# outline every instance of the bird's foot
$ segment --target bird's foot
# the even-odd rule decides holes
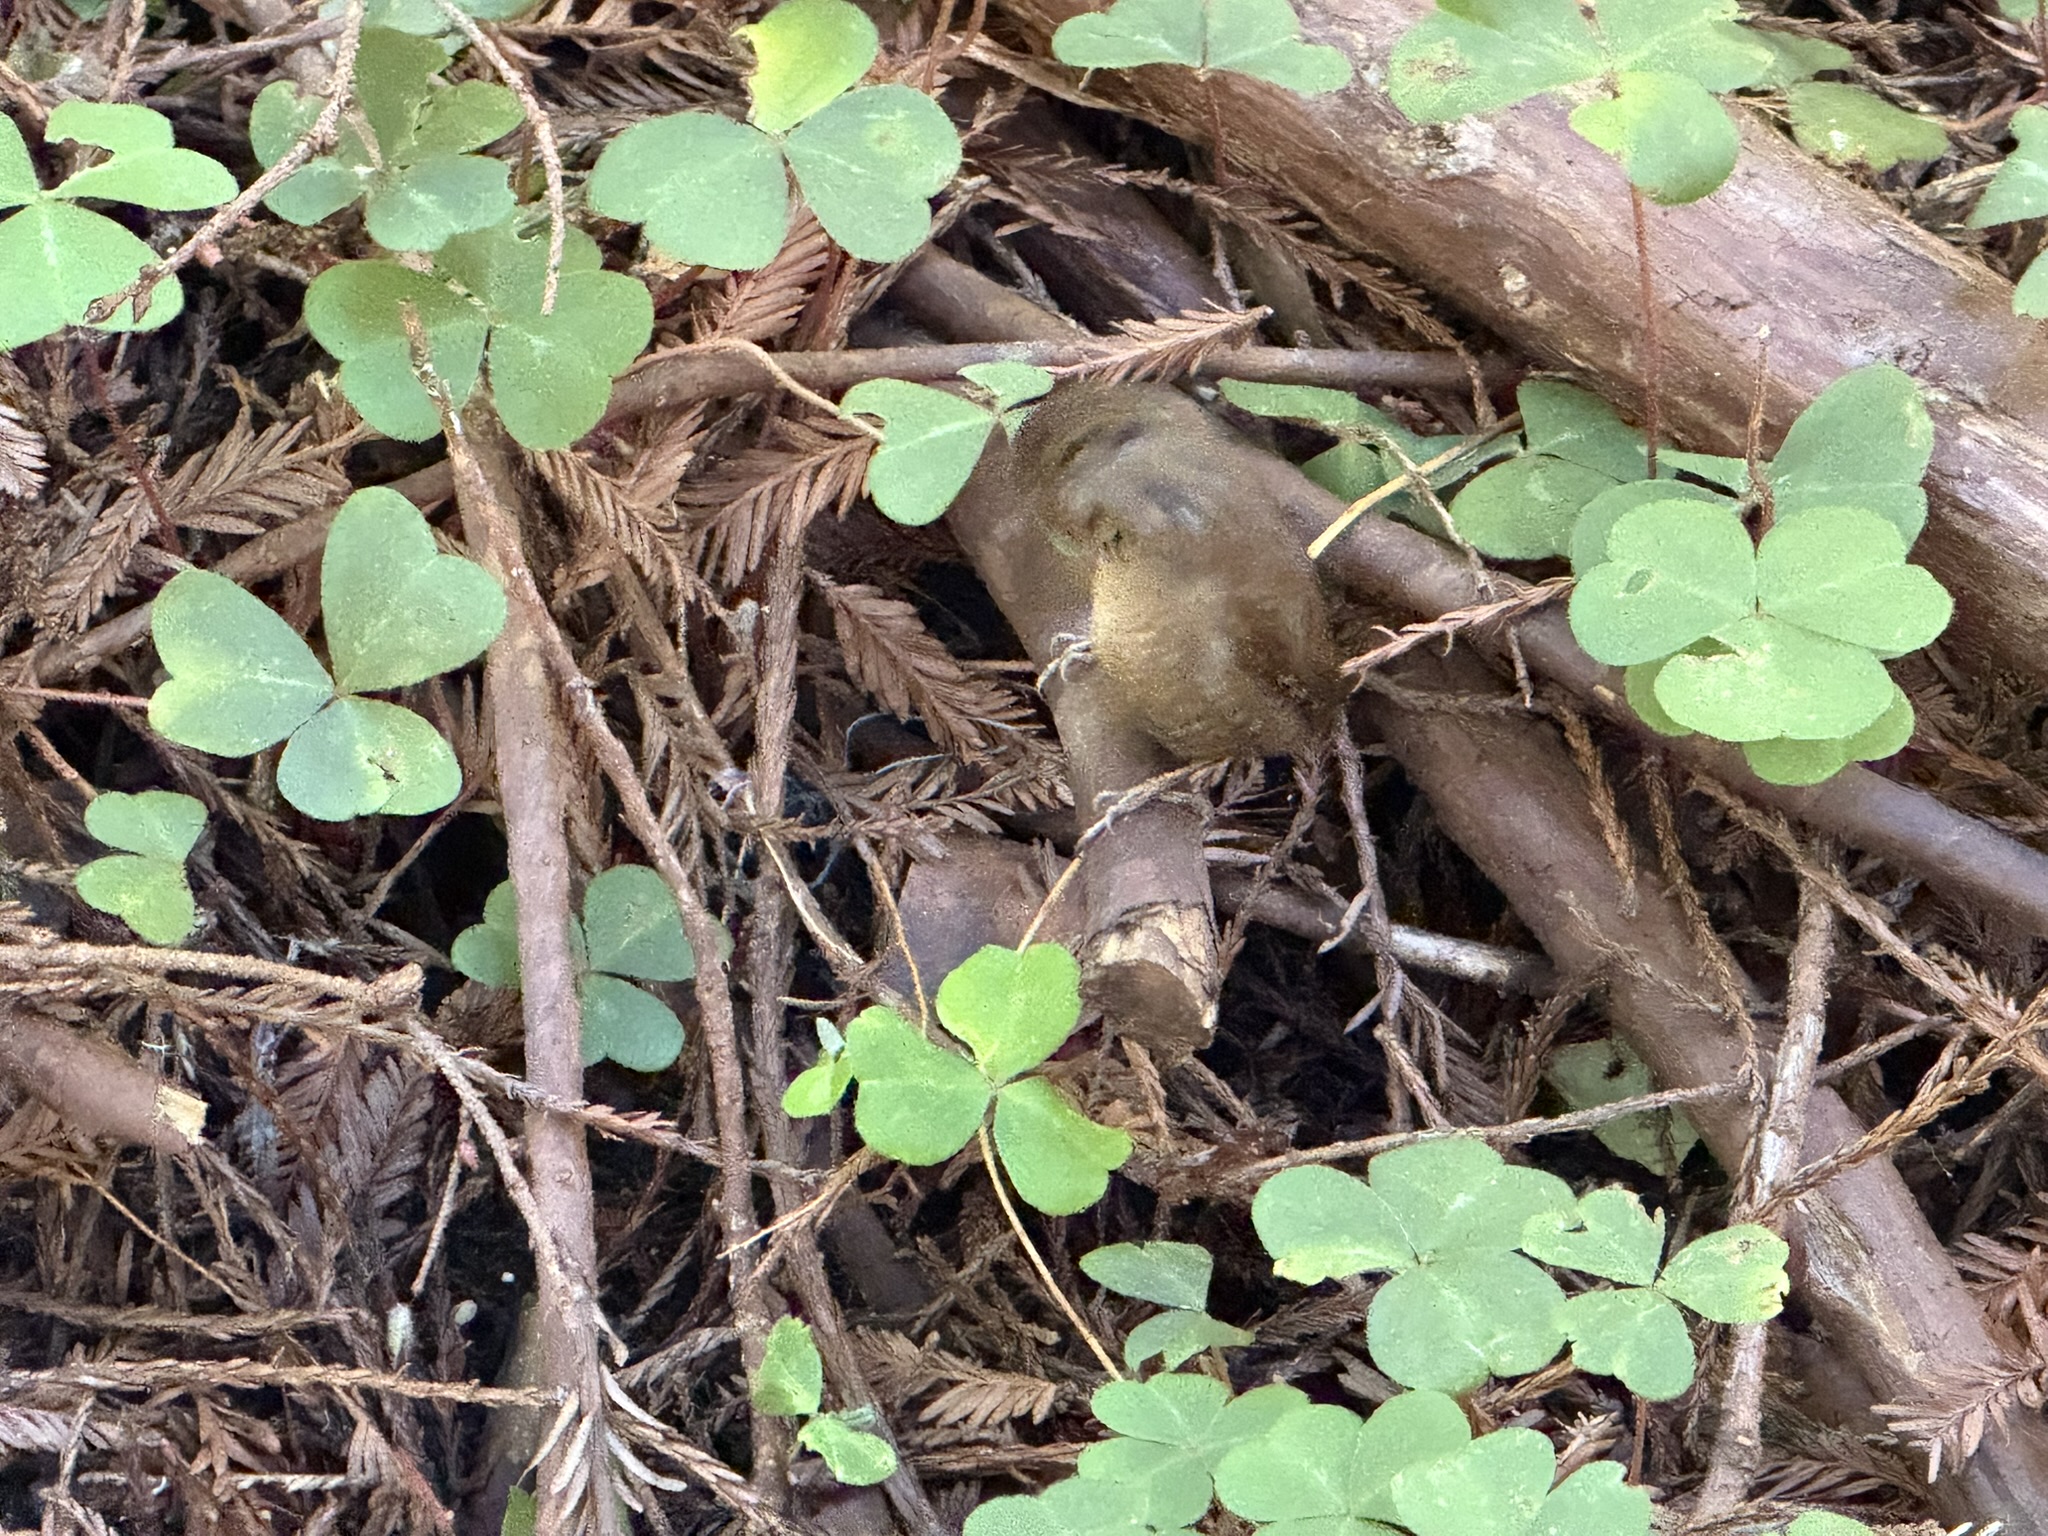
[[[1067,680],[1069,667],[1081,662],[1092,662],[1094,655],[1092,638],[1088,635],[1062,632],[1051,637],[1052,659],[1036,678],[1036,687],[1042,693],[1050,681],[1056,678],[1063,682]]]

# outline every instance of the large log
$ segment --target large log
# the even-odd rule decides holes
[[[1976,260],[1905,220],[1879,197],[1809,157],[1740,107],[1743,156],[1729,184],[1696,205],[1650,209],[1649,228],[1664,359],[1663,419],[1688,448],[1741,452],[1761,330],[1770,328],[1765,417],[1767,447],[1828,382],[1863,363],[1894,362],[1923,383],[1936,428],[1931,523],[1917,552],[1958,598],[1957,640],[2048,679],[2048,339],[2010,311],[2011,286]],[[1230,172],[1269,186],[1314,214],[1342,239],[1389,259],[1437,296],[1544,361],[1573,371],[1639,415],[1645,354],[1628,190],[1618,165],[1569,130],[1564,106],[1543,99],[1446,127],[1416,127],[1400,115],[1379,87],[1395,39],[1431,8],[1430,0],[1322,0],[1303,9],[1305,35],[1345,50],[1358,68],[1348,89],[1308,101],[1247,77],[1158,67],[1093,75],[1090,91],[1187,139],[1206,144],[1221,122]],[[1084,0],[1004,0],[1040,49],[1058,21],[1099,7]]]

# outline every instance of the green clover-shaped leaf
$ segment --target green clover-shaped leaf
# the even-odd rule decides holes
[[[1671,1302],[1650,1289],[1631,1288],[1587,1292],[1564,1301],[1558,1319],[1572,1344],[1574,1363],[1583,1370],[1616,1377],[1634,1393],[1655,1402],[1677,1397],[1690,1388],[1695,1374],[1695,1353],[1684,1320]]]
[[[198,908],[189,888],[182,863],[135,855],[119,854],[99,858],[79,867],[75,877],[77,893],[89,906],[118,917],[147,942],[167,946],[177,944],[198,924]]]
[[[1394,1213],[1381,1196],[1363,1182],[1336,1169],[1313,1165],[1283,1170],[1260,1187],[1253,1201],[1252,1216],[1259,1237],[1273,1259],[1276,1274],[1304,1284],[1378,1270],[1405,1268],[1414,1262],[1414,1252]]]
[[[1665,1222],[1661,1211],[1652,1217],[1633,1193],[1616,1187],[1588,1192],[1571,1211],[1546,1211],[1532,1218],[1524,1227],[1520,1244],[1522,1251],[1549,1265],[1575,1269],[1628,1285],[1647,1286],[1655,1279],[1662,1256]]]
[[[1586,505],[1615,486],[1613,478],[1599,470],[1548,455],[1530,453],[1489,468],[1473,479],[1452,501],[1450,512],[1459,532],[1481,552],[1500,559],[1539,559],[1564,552]]]
[[[982,1123],[993,1093],[987,1080],[971,1061],[929,1042],[893,1010],[875,1006],[864,1011],[848,1026],[846,1056],[858,1085],[854,1123],[865,1144],[882,1155],[914,1166],[942,1162],[964,1147]]]
[[[1728,498],[1713,489],[1683,481],[1639,480],[1613,486],[1585,503],[1570,531],[1569,552],[1575,574],[1582,575],[1609,560],[1607,537],[1621,517],[1650,504],[1690,500],[1728,508]],[[1660,471],[1665,461],[1660,456]]]
[[[1880,656],[1897,656],[1930,643],[1946,626],[1954,609],[1950,596],[1926,569],[1905,563],[1906,545],[1891,521],[1859,506],[1815,507],[1775,526],[1762,542],[1757,555],[1758,598],[1763,611],[1818,634],[1866,647]]]
[[[781,1103],[784,1112],[795,1119],[830,1113],[853,1080],[852,1064],[846,1058],[844,1037],[830,1020],[820,1017],[816,1022],[820,1048],[816,1062],[793,1079],[785,1091]]]
[[[1926,473],[1933,446],[1933,428],[1918,388],[1907,374],[1892,365],[1876,364],[1854,370],[1833,382],[1799,415],[1770,467],[1774,512],[1781,525],[1817,508],[1848,506],[1875,512],[1894,524],[1905,547],[1910,547],[1925,522],[1927,503],[1920,483]]]
[[[1225,1455],[1215,1472],[1217,1494],[1226,1507],[1243,1518],[1303,1536],[1322,1531],[1335,1536],[1378,1536],[1400,1517],[1392,1498],[1393,1479],[1403,1470],[1457,1450],[1470,1441],[1470,1426],[1455,1400],[1433,1391],[1403,1393],[1382,1404],[1367,1421],[1341,1407],[1314,1404],[1287,1413],[1264,1436]]]
[[[442,808],[461,791],[461,768],[447,742],[431,724],[410,710],[382,701],[343,695],[294,731],[277,763],[278,792],[305,814],[321,820],[339,821],[370,814],[423,815]]]
[[[749,269],[766,265],[779,252],[789,220],[787,171],[776,142],[757,129],[709,113],[674,114],[634,124],[609,140],[584,186],[589,207],[610,218],[641,223],[652,247],[673,260],[724,269]]]
[[[412,503],[386,487],[360,489],[346,500],[333,521],[322,563],[322,609],[338,687],[349,694],[404,687],[461,666],[480,655],[504,626],[507,602],[496,580],[472,560],[437,553],[432,531]]]
[[[1368,1314],[1367,1344],[1376,1366],[1402,1385],[1458,1393],[1469,1391],[1491,1375],[1509,1376],[1539,1369],[1557,1355],[1565,1339],[1555,1314],[1564,1294],[1545,1272],[1519,1254],[1471,1247],[1396,1274],[1375,1295]]]
[[[1001,1084],[1047,1059],[1072,1033],[1080,1018],[1079,968],[1072,954],[1062,946],[1043,942],[1021,952],[1000,946],[985,946],[950,972],[941,983],[935,1000],[938,1016],[948,1031],[968,1046],[991,1083]]]
[[[1651,1500],[1647,1489],[1625,1484],[1626,1468],[1613,1461],[1596,1461],[1578,1469],[1548,1494],[1534,1523],[1527,1529],[1527,1536],[1647,1536],[1651,1529]]]
[[[483,922],[461,930],[450,949],[450,959],[461,973],[482,984],[517,990],[521,984],[517,932],[517,899],[511,880],[501,881],[487,896]]]
[[[857,1426],[852,1417],[857,1410],[844,1414],[822,1414],[811,1418],[798,1430],[798,1444],[819,1454],[838,1482],[851,1487],[871,1486],[886,1481],[895,1471],[898,1464],[894,1449],[885,1439]]]
[[[1861,164],[1876,172],[1887,171],[1902,161],[1925,161],[1940,158],[1949,148],[1948,133],[1938,122],[1897,107],[1861,87],[1848,84],[1810,81],[1794,85],[1785,93],[1794,139],[1804,148],[1836,165]]]
[[[112,791],[100,793],[87,807],[83,816],[88,832],[105,845],[131,853],[182,864],[205,828],[206,814],[203,804],[192,796],[166,791],[147,791],[134,794]]]
[[[1368,1171],[1372,1190],[1383,1198],[1417,1257],[1424,1259],[1466,1251],[1505,1251],[1514,1248],[1528,1222],[1544,1213],[1572,1211],[1575,1204],[1570,1188],[1552,1174],[1507,1163],[1491,1147],[1473,1137],[1459,1136],[1426,1142],[1385,1153],[1374,1159]]]
[[[206,813],[199,800],[163,790],[139,793],[103,792],[85,808],[86,829],[104,844],[127,852],[92,861],[78,870],[76,888],[87,904],[120,917],[146,941],[167,946],[181,941],[197,923],[197,909],[186,880],[184,861],[204,828]]]
[[[1748,533],[1731,506],[1674,498],[1639,507],[1620,517],[1606,535],[1606,561],[1582,573],[1570,599],[1571,627],[1581,646],[1599,661],[1622,666],[1659,659],[1751,614],[1756,600],[1755,550]]]
[[[929,198],[944,188],[961,166],[960,134],[937,102],[906,85],[888,84],[856,90],[838,97],[798,125],[784,141],[783,151],[809,206],[829,235],[850,254],[866,261],[893,262],[910,255],[930,232]]]
[[[0,352],[27,344],[79,323],[92,302],[123,287],[157,257],[149,246],[113,220],[64,201],[40,200],[0,222]],[[176,280],[157,285],[140,323],[133,319],[131,306],[123,305],[96,328],[109,331],[152,329],[166,323],[183,310],[183,289]],[[19,131],[0,116],[0,139]]]
[[[1350,63],[1338,49],[1303,42],[1298,19],[1289,0],[1116,0],[1105,12],[1071,17],[1055,31],[1051,50],[1060,61],[1081,68],[1128,68],[1157,63],[1177,64],[1194,69],[1235,72],[1261,79],[1307,97],[1343,88],[1351,78]]]
[[[1307,43],[1301,39],[1299,20],[1289,0],[1209,0],[1205,8],[1207,28],[1205,63],[1209,70],[1239,73],[1272,83],[1304,98],[1339,90],[1350,83],[1353,68],[1341,50],[1333,46]]]
[[[480,298],[489,314],[488,366],[493,406],[515,440],[530,449],[564,448],[591,430],[609,405],[612,380],[633,362],[652,331],[652,301],[644,285],[630,276],[603,271],[597,244],[579,230],[567,231],[553,310],[542,314],[548,243],[544,230],[522,239],[509,223],[451,239],[436,253],[435,268]]]
[[[467,153],[504,135],[522,121],[517,100],[507,88],[485,81],[439,82],[449,56],[433,39],[384,28],[364,30],[357,63],[357,102],[376,142],[368,145],[353,125],[345,126],[332,153],[316,157],[265,199],[274,212],[295,223],[315,223],[363,196],[367,229],[378,244],[389,250],[436,250],[452,235],[493,226],[510,213],[515,203],[504,163]],[[311,126],[324,104],[285,80],[268,85],[251,108],[251,146],[264,166],[274,165]]]
[[[1738,1225],[1699,1238],[1671,1258],[1657,1282],[1655,1289],[1713,1321],[1732,1324],[1764,1321],[1778,1314],[1789,1283],[1783,1268],[1790,1252],[1783,1240],[1762,1226]]]
[[[680,1054],[684,1037],[681,1021],[666,1004],[626,980],[593,970],[582,977],[577,985],[582,1014],[581,1047],[585,1066],[607,1058],[632,1071],[656,1073],[672,1065]]]
[[[748,119],[769,134],[783,134],[858,83],[880,52],[875,24],[850,0],[785,0],[759,22],[737,28],[734,34],[754,48],[758,64],[748,83],[752,106]]]
[[[1741,145],[1735,125],[1711,93],[1687,75],[1661,72],[1628,72],[1617,75],[1614,95],[1580,105],[1569,118],[1575,132],[1620,161],[1631,182],[1661,204],[1680,204],[1698,200],[1717,189],[1733,170]]]
[[[1124,1351],[1125,1366],[1135,1372],[1148,1360],[1157,1356],[1167,1370],[1176,1370],[1193,1356],[1213,1348],[1241,1347],[1255,1342],[1253,1333],[1225,1323],[1201,1311],[1171,1309],[1140,1322],[1127,1336]]]
[[[98,103],[72,98],[53,107],[45,127],[46,140],[78,142],[109,150],[112,157],[71,175],[51,192],[50,197],[62,199],[95,198],[126,202],[154,209],[177,210],[209,208],[231,200],[239,190],[233,176],[218,162],[203,154],[173,147],[173,127],[168,117],[140,105]]]
[[[1974,229],[2048,215],[2048,110],[2038,106],[2024,106],[2014,113],[2009,127],[2017,142],[2014,151],[2003,161],[1975,207],[1967,223]]]
[[[749,1394],[753,1406],[762,1413],[785,1417],[799,1417],[816,1413],[821,1405],[823,1389],[823,1365],[809,1326],[795,1318],[784,1317],[775,1321],[764,1346],[763,1358],[750,1383]]]
[[[1767,782],[1789,785],[1815,784],[1829,778],[1850,762],[1876,760],[1894,755],[1909,743],[1914,729],[1914,713],[1909,700],[1895,686],[1892,704],[1869,726],[1848,737],[1810,741],[1782,738],[1742,743],[1742,750],[1750,769]]]
[[[672,982],[689,980],[696,974],[695,958],[684,932],[675,897],[664,879],[648,865],[618,865],[597,875],[587,886],[582,907],[588,963],[593,970],[645,980]]]
[[[1649,1070],[1624,1040],[1613,1038],[1565,1046],[1554,1053],[1543,1074],[1574,1110],[1590,1108],[1653,1092],[1655,1085]],[[1681,1112],[1660,1110],[1626,1115],[1603,1123],[1594,1134],[1610,1150],[1665,1177],[1675,1172],[1699,1138],[1696,1130]]]
[[[220,756],[243,757],[275,744],[311,719],[334,695],[333,683],[306,643],[263,603],[224,577],[192,568],[176,575],[158,595],[151,609],[152,637],[169,678],[153,693],[148,710],[151,726],[170,740]]]
[[[1656,675],[1656,698],[1673,721],[1723,740],[1745,742],[1784,736],[1802,739],[1838,738],[1857,733],[1877,720],[1892,704],[1895,684],[1869,649],[1838,641],[1768,615],[1752,615],[1718,628],[1709,654],[1679,653]]]
[[[303,313],[312,336],[341,363],[340,383],[349,401],[376,430],[401,441],[425,441],[441,432],[441,419],[432,398],[415,375],[404,320],[405,305],[411,305],[421,320],[434,373],[457,408],[465,403],[477,380],[489,327],[487,312],[476,300],[456,292],[444,279],[391,261],[342,261],[318,275],[307,289]]]
[[[1126,1243],[1097,1248],[1082,1256],[1078,1264],[1084,1273],[1111,1291],[1166,1306],[1199,1311],[1205,1304],[1214,1261],[1208,1250],[1198,1245],[1163,1241],[1147,1243]]]
[[[1171,1373],[1145,1381],[1110,1382],[1097,1389],[1090,1403],[1096,1416],[1117,1437],[1084,1449],[1076,1470],[1095,1483],[1145,1487],[1150,1518],[1161,1526],[1191,1525],[1208,1512],[1212,1497],[1212,1474],[1223,1459],[1237,1447],[1261,1440],[1281,1421],[1307,1405],[1308,1397],[1297,1388],[1276,1383],[1233,1398],[1227,1385],[1204,1375]]]
[[[884,422],[884,439],[868,463],[868,491],[882,512],[896,522],[913,527],[933,522],[952,502],[971,475],[995,423],[995,416],[983,406],[942,390],[897,379],[873,379],[855,385],[842,399],[842,413],[874,416]]]
[[[990,363],[967,365],[960,370],[960,375],[987,396],[990,408],[1000,415],[1050,392],[1056,380],[1048,370],[1025,363],[999,361]]]
[[[1550,1489],[1556,1462],[1549,1440],[1531,1430],[1507,1427],[1472,1441],[1450,1452],[1401,1470],[1392,1479],[1392,1499],[1402,1521],[1419,1536],[1523,1536],[1535,1520]]]
[[[1038,1076],[1009,1082],[997,1092],[993,1137],[1005,1169],[1021,1197],[1040,1211],[1055,1215],[1074,1214],[1094,1204],[1105,1193],[1109,1173],[1128,1160],[1134,1145],[1125,1131],[1099,1125],[1078,1111],[1054,1086]]]
[[[1399,39],[1390,59],[1387,88],[1396,106],[1414,122],[1447,122],[1515,103],[1533,95],[1598,75],[1605,63],[1597,36],[1573,0],[1471,0],[1431,12]]]

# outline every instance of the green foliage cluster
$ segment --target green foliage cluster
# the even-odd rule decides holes
[[[1303,1282],[1390,1270],[1368,1313],[1367,1344],[1379,1369],[1407,1387],[1466,1392],[1492,1376],[1542,1369],[1569,1339],[1580,1366],[1618,1376],[1631,1390],[1651,1399],[1676,1396],[1690,1385],[1694,1363],[1689,1338],[1674,1301],[1719,1322],[1759,1321],[1776,1313],[1784,1289],[1784,1244],[1762,1227],[1734,1228],[1699,1239],[1658,1270],[1664,1231],[1627,1192],[1606,1189],[1576,1200],[1561,1180],[1541,1171],[1507,1164],[1482,1142],[1451,1138],[1383,1154],[1371,1164],[1368,1182],[1323,1166],[1288,1169],[1263,1185],[1253,1203],[1253,1221],[1281,1276]],[[1570,1299],[1534,1260],[1620,1282],[1623,1289],[1586,1292]]]
[[[389,251],[436,251],[453,235],[490,228],[511,213],[515,201],[504,162],[472,153],[518,127],[522,113],[512,93],[501,85],[476,80],[453,84],[439,78],[450,62],[447,52],[432,39],[379,28],[364,29],[356,60],[355,113],[344,115],[335,149],[310,161],[266,198],[266,207],[294,224],[314,225],[361,200],[370,237]],[[249,127],[251,148],[267,169],[310,131],[326,102],[284,79],[267,84],[252,106]]]
[[[1350,61],[1336,48],[1301,41],[1298,18],[1288,0],[1116,0],[1106,11],[1074,16],[1061,23],[1051,39],[1052,53],[1063,63],[1085,69],[1138,67],[1151,64],[1175,64],[1203,73],[1233,72],[1264,80],[1308,97],[1344,88],[1352,76]]]
[[[875,1422],[874,1410],[862,1408],[822,1414],[823,1366],[809,1325],[788,1316],[777,1321],[767,1339],[761,1364],[750,1385],[750,1399],[757,1412],[802,1420],[797,1436],[798,1444],[819,1454],[837,1480],[851,1486],[868,1486],[885,1481],[897,1468],[894,1447],[867,1427]]]
[[[393,490],[373,487],[353,494],[336,514],[322,559],[321,598],[332,676],[301,637],[264,604],[224,577],[194,568],[182,571],[165,586],[152,607],[152,634],[167,677],[149,701],[149,722],[167,739],[221,756],[241,758],[285,741],[277,772],[278,791],[306,815],[336,821],[374,813],[423,815],[450,803],[462,785],[460,767],[444,738],[419,714],[363,695],[408,686],[471,661],[494,639],[505,622],[505,598],[494,579],[473,561],[437,553],[432,532],[416,509]]]
[[[650,244],[674,260],[722,268],[755,268],[774,259],[789,220],[788,178],[791,174],[826,232],[849,253],[866,260],[897,261],[914,251],[930,232],[928,200],[948,183],[961,163],[958,134],[941,108],[922,92],[894,83],[855,89],[880,53],[877,29],[850,0],[786,0],[758,23],[736,30],[754,49],[759,64],[748,82],[752,109],[744,125],[704,111],[673,114],[636,124],[606,144],[585,186],[590,207],[610,217],[642,224]]]
[[[968,1518],[967,1536],[1162,1536],[1192,1529],[1216,1504],[1275,1536],[1646,1536],[1652,1511],[1646,1491],[1625,1486],[1620,1464],[1595,1462],[1559,1482],[1551,1444],[1533,1431],[1510,1427],[1477,1437],[1456,1398],[1494,1373],[1539,1369],[1569,1340],[1579,1367],[1611,1374],[1644,1395],[1675,1396],[1693,1377],[1693,1347],[1674,1301],[1721,1321],[1757,1321],[1776,1313],[1785,1287],[1783,1243],[1762,1228],[1738,1227],[1697,1240],[1661,1264],[1664,1228],[1625,1190],[1596,1190],[1579,1199],[1550,1174],[1510,1166],[1478,1140],[1449,1138],[1381,1155],[1364,1182],[1328,1168],[1294,1168],[1267,1182],[1254,1201],[1254,1222],[1281,1275],[1305,1281],[1392,1269],[1368,1316],[1367,1345],[1378,1368],[1410,1388],[1365,1417],[1276,1383],[1236,1395],[1221,1378],[1175,1371],[1098,1388],[1090,1406],[1112,1436],[1082,1453],[1075,1476],[1036,1495],[989,1500]],[[1247,1342],[1242,1333],[1205,1316],[1209,1255],[1187,1244],[1153,1243],[1100,1249],[1082,1259],[1083,1270],[1109,1287],[1169,1307],[1157,1337],[1181,1339],[1165,1357],[1171,1368],[1201,1349]],[[1568,1298],[1535,1260],[1618,1283]],[[1159,1352],[1138,1342],[1157,1317],[1134,1331],[1124,1353],[1133,1366]],[[1862,1529],[1832,1516],[1798,1529],[1820,1536]],[[1209,1336],[1195,1343],[1187,1318],[1203,1319]]]
[[[10,118],[0,116],[0,208],[20,209],[0,223],[0,351],[16,348],[81,322],[90,303],[129,284],[157,255],[148,245],[110,218],[80,206],[81,200],[99,199],[164,210],[208,209],[233,198],[238,190],[232,174],[210,157],[174,146],[173,126],[165,116],[142,106],[66,100],[52,110],[44,130],[47,141],[79,143],[109,152],[107,157],[43,191],[19,129]],[[183,288],[173,279],[157,285],[139,321],[127,305],[96,326],[109,331],[158,328],[183,310]]]
[[[609,399],[611,380],[632,362],[652,334],[652,303],[641,282],[604,269],[596,244],[580,230],[568,229],[552,308],[544,310],[548,247],[546,233],[530,234],[535,211],[517,209],[504,162],[473,152],[517,127],[522,115],[510,90],[484,81],[446,82],[448,52],[433,38],[368,28],[358,52],[354,113],[345,117],[338,146],[295,173],[266,200],[274,212],[298,224],[314,224],[362,201],[368,233],[388,251],[431,253],[431,260],[346,260],[323,271],[308,288],[304,316],[313,337],[339,361],[341,390],[369,424],[396,440],[423,441],[441,431],[439,408],[415,372],[405,312],[417,315],[436,377],[455,406],[464,405],[487,368],[493,406],[510,434],[529,449],[563,448],[595,426]],[[275,163],[310,129],[324,102],[281,80],[266,87],[251,110],[251,146],[266,165]]]
[[[512,437],[530,449],[564,448],[595,426],[609,401],[611,380],[636,358],[652,332],[652,302],[644,286],[632,277],[603,270],[597,245],[580,230],[568,229],[553,310],[542,312],[548,243],[545,230],[523,237],[514,216],[485,230],[451,236],[434,252],[429,270],[389,259],[343,262],[323,271],[308,288],[304,314],[311,334],[340,361],[342,390],[368,423],[391,437],[412,442],[430,438],[442,429],[436,403],[413,370],[404,314],[408,304],[420,318],[437,378],[458,407],[467,400],[487,363],[492,405]]]
[[[1043,369],[1022,363],[999,362],[969,366],[960,371],[975,399],[904,380],[875,378],[853,386],[841,401],[841,414],[873,416],[883,423],[884,437],[867,468],[867,491],[882,512],[897,523],[918,527],[936,520],[952,502],[971,475],[998,420],[1012,433],[1025,413],[1016,408],[1049,392],[1054,377]]]
[[[941,1163],[959,1152],[983,1130],[992,1109],[996,1152],[1017,1191],[1031,1206],[1053,1215],[1078,1213],[1102,1198],[1110,1172],[1124,1163],[1133,1148],[1127,1133],[1089,1120],[1037,1069],[1069,1038],[1080,1019],[1079,968],[1070,952],[1055,944],[1039,944],[1022,951],[986,946],[945,977],[936,996],[936,1012],[946,1031],[968,1048],[969,1057],[936,1043],[891,1008],[871,1006],[851,1022],[841,1043],[826,1036],[819,1060],[792,1082],[782,1102],[786,1112],[801,1117],[829,1112],[850,1083],[858,1083],[854,1125],[867,1146],[883,1156],[918,1166]]]
[[[1574,107],[1570,119],[1574,131],[1619,161],[1633,184],[1659,203],[1685,203],[1709,195],[1725,181],[1739,157],[1739,134],[1716,95],[1760,86],[1784,91],[1795,138],[1811,150],[1837,162],[1861,161],[1879,170],[1904,159],[1932,159],[1947,146],[1944,130],[1855,86],[1813,82],[1812,75],[1849,66],[1850,54],[1834,44],[1741,26],[1735,0],[1601,0],[1590,15],[1574,0],[1439,0],[1439,9],[1402,36],[1391,58],[1387,89],[1396,106],[1416,123],[1446,122],[1510,105],[1539,94],[1595,86],[1598,94]]]
[[[88,862],[76,872],[76,890],[87,905],[121,918],[140,936],[152,944],[171,945],[181,942],[198,923],[197,909],[185,874],[185,861],[204,829],[207,815],[198,799],[171,791],[146,791],[135,795],[111,790],[97,795],[83,813],[87,830],[102,843],[123,851]]]
[[[1647,479],[1643,440],[1597,397],[1557,381],[1533,380],[1519,390],[1526,450],[1474,477],[1449,504],[1459,532],[1487,555],[1520,560],[1569,554],[1579,579],[1569,608],[1574,635],[1590,655],[1627,670],[1627,697],[1648,725],[1669,734],[1701,733],[1741,744],[1752,770],[1773,783],[1806,784],[1828,778],[1849,762],[1889,756],[1912,735],[1912,709],[1881,663],[1929,643],[1948,624],[1953,603],[1931,575],[1905,559],[1927,516],[1922,481],[1932,446],[1932,426],[1911,378],[1889,365],[1871,365],[1837,379],[1796,421],[1755,487],[1742,460],[1674,452],[1660,454],[1658,480]],[[1759,544],[1744,519],[1767,503],[1772,524]]]
[[[675,898],[658,873],[644,865],[619,865],[594,876],[585,890],[581,919],[569,918],[571,947],[577,959],[583,1064],[608,1058],[633,1071],[651,1072],[665,1069],[677,1059],[684,1040],[682,1024],[671,1008],[631,981],[676,982],[693,978],[697,961],[682,928]],[[517,990],[520,984],[516,894],[509,879],[493,889],[486,901],[484,921],[461,931],[451,949],[451,959],[459,971],[482,984]]]

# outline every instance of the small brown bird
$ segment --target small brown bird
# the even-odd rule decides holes
[[[1089,571],[1092,620],[1086,647],[1130,720],[1168,751],[1190,762],[1312,751],[1326,739],[1344,695],[1324,597],[1301,543],[1244,469],[1251,449],[1189,399],[1165,386],[1076,384],[1059,389],[1033,413],[1015,443],[1013,482],[1026,488],[1052,544]]]

